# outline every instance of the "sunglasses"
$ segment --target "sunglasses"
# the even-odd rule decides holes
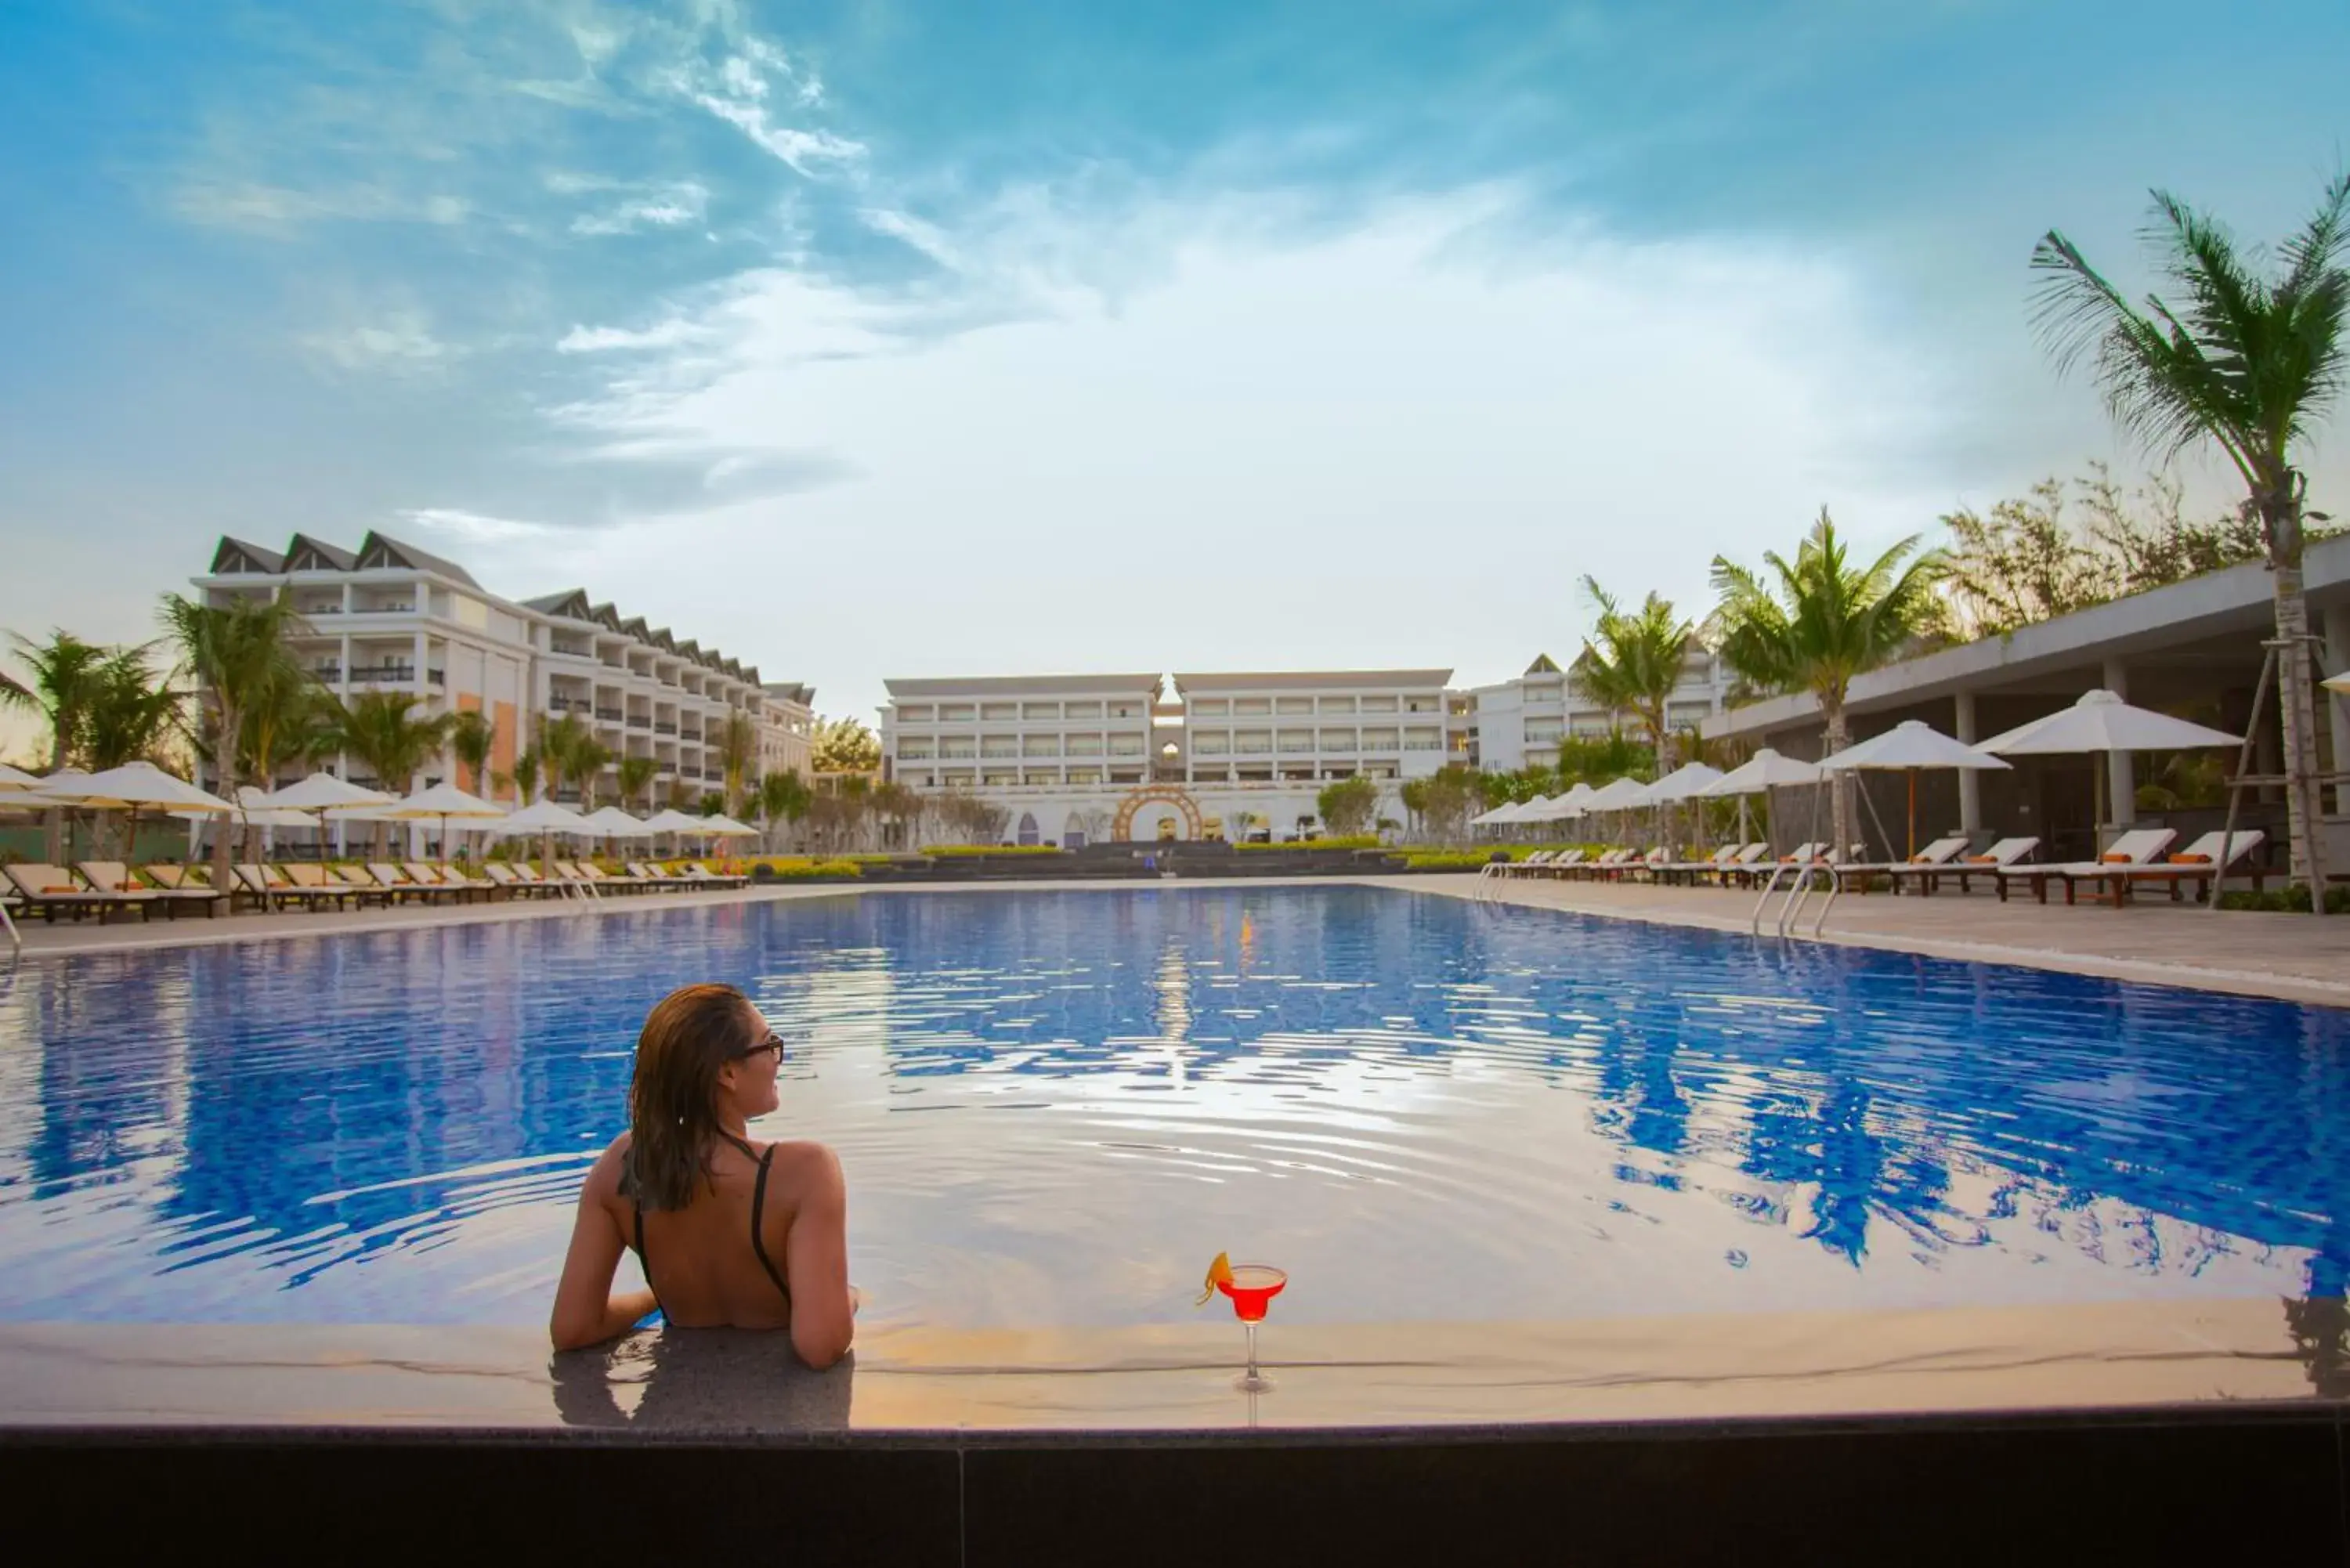
[[[759,1044],[732,1054],[729,1060],[743,1060],[764,1054],[772,1054],[775,1064],[779,1066],[785,1054],[785,1044],[780,1036],[771,1031],[764,1040]]]

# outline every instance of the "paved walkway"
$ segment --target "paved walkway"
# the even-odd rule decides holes
[[[1836,901],[1819,939],[1830,942],[2335,1005],[2350,1005],[2350,918],[2231,911],[2155,900],[2125,907],[2038,905],[2028,900],[2002,903],[1989,890],[1960,896],[1945,891],[1933,896],[1847,895]],[[1483,893],[1519,905],[1739,932],[1750,930],[1757,895],[1727,889],[1515,878],[1480,885],[1477,877],[1380,878],[1384,883],[1469,898]]]
[[[1820,940],[2007,964],[2350,1007],[2350,919],[2224,911],[2154,901],[2121,909],[2001,902],[1988,891],[1962,896],[1944,892],[1932,897],[1848,896],[1837,901]],[[26,958],[527,919],[625,918],[664,909],[839,896],[918,897],[1071,889],[1113,894],[1146,888],[1368,885],[1466,898],[1486,892],[1513,904],[1738,932],[1749,930],[1755,896],[1721,889],[1523,879],[1485,883],[1471,874],[1360,877],[1183,879],[1172,882],[1024,882],[944,885],[777,885],[717,892],[608,896],[592,901],[543,900],[276,914],[26,924]]]

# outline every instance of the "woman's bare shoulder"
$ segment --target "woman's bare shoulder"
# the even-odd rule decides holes
[[[591,1166],[586,1180],[587,1192],[599,1199],[609,1199],[618,1196],[625,1157],[631,1144],[631,1133],[623,1131],[607,1146]]]
[[[773,1167],[776,1176],[789,1182],[795,1190],[837,1189],[843,1182],[840,1163],[836,1153],[826,1144],[811,1140],[783,1140],[773,1145]]]

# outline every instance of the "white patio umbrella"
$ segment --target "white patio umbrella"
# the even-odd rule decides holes
[[[263,796],[259,804],[268,808],[312,812],[345,807],[385,805],[397,798],[388,793],[360,786],[325,772],[315,772],[300,781]]]
[[[1649,785],[1627,775],[1596,788],[1579,804],[1586,814],[1609,813],[1631,809],[1649,804]]]
[[[1513,802],[1492,808],[1470,819],[1470,826],[1498,826],[1517,820],[1515,814],[1527,803],[1516,803]]]
[[[644,821],[632,815],[618,805],[606,805],[587,815],[587,819],[600,836],[608,841],[623,838],[650,838],[654,834]]]
[[[1917,848],[1915,822],[1917,774],[1924,769],[2005,770],[2012,765],[1982,750],[1943,734],[1920,721],[1903,721],[1893,729],[1824,759],[1819,765],[1823,772],[1896,771],[1908,773],[1908,847],[1904,854],[1914,857]],[[1836,846],[1832,852],[1840,858],[1846,846]]]
[[[2320,684],[2334,691],[2350,694],[2350,670],[2321,680]]]
[[[2188,750],[2241,745],[2244,738],[2153,711],[2132,706],[2108,690],[2088,691],[2071,706],[2005,732],[1980,743],[1982,750],[2006,755],[2093,753],[2093,839],[2100,838],[2106,790],[2094,757],[2114,752]]]
[[[1677,769],[1649,786],[1648,805],[1664,804],[1694,798],[1701,794],[1707,788],[1725,776],[1721,771],[1701,762],[1691,762]]]
[[[164,772],[149,762],[139,761],[95,774],[82,774],[69,780],[62,771],[44,781],[40,793],[53,802],[95,810],[123,810],[129,815],[129,844],[135,854],[137,820],[141,808],[216,815],[234,814],[237,805]]]
[[[439,820],[443,863],[448,860],[448,824],[452,819],[478,822],[499,821],[509,815],[505,807],[476,796],[447,782],[418,792],[387,805],[343,814],[370,820],[409,821]]]
[[[712,836],[723,837],[758,836],[760,829],[742,823],[723,813],[703,819],[703,831]]]
[[[0,763],[0,794],[38,792],[42,782],[34,775],[4,763]]]
[[[1817,763],[1784,756],[1772,748],[1762,747],[1744,763],[1700,792],[1703,797],[1715,798],[1735,795],[1741,798],[1741,837],[1749,831],[1744,796],[1759,794],[1764,795],[1772,826],[1767,836],[1773,840],[1773,853],[1777,853],[1778,818],[1775,806],[1776,788],[1816,785],[1823,777]]]
[[[494,836],[541,835],[541,861],[552,862],[552,835],[559,833],[593,836],[595,830],[588,818],[550,799],[542,799],[488,824],[486,830]]]
[[[1567,790],[1545,803],[1543,808],[1543,820],[1573,820],[1586,815],[1590,799],[1596,792],[1587,782],[1578,781]]]

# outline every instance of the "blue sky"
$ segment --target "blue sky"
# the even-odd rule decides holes
[[[2025,257],[2052,223],[2132,283],[2147,187],[2161,183],[2266,237],[2307,210],[2350,135],[2329,63],[2350,59],[2350,7],[2273,0],[2257,29],[2168,3],[1131,5],[380,0],[345,5],[16,0],[0,10],[0,193],[11,215],[0,299],[0,628],[137,639],[224,530],[275,543],[296,528],[350,540],[372,525],[451,555],[515,596],[576,586],[819,689],[826,709],[868,716],[886,674],[1441,664],[1484,681],[1578,645],[1581,575],[1703,607],[1706,561],[1792,544],[1819,507],[1885,541],[2098,456],[2136,472],[2085,387],[2059,383],[2028,335]],[[2314,462],[2319,505],[2350,477],[2337,431]]]

